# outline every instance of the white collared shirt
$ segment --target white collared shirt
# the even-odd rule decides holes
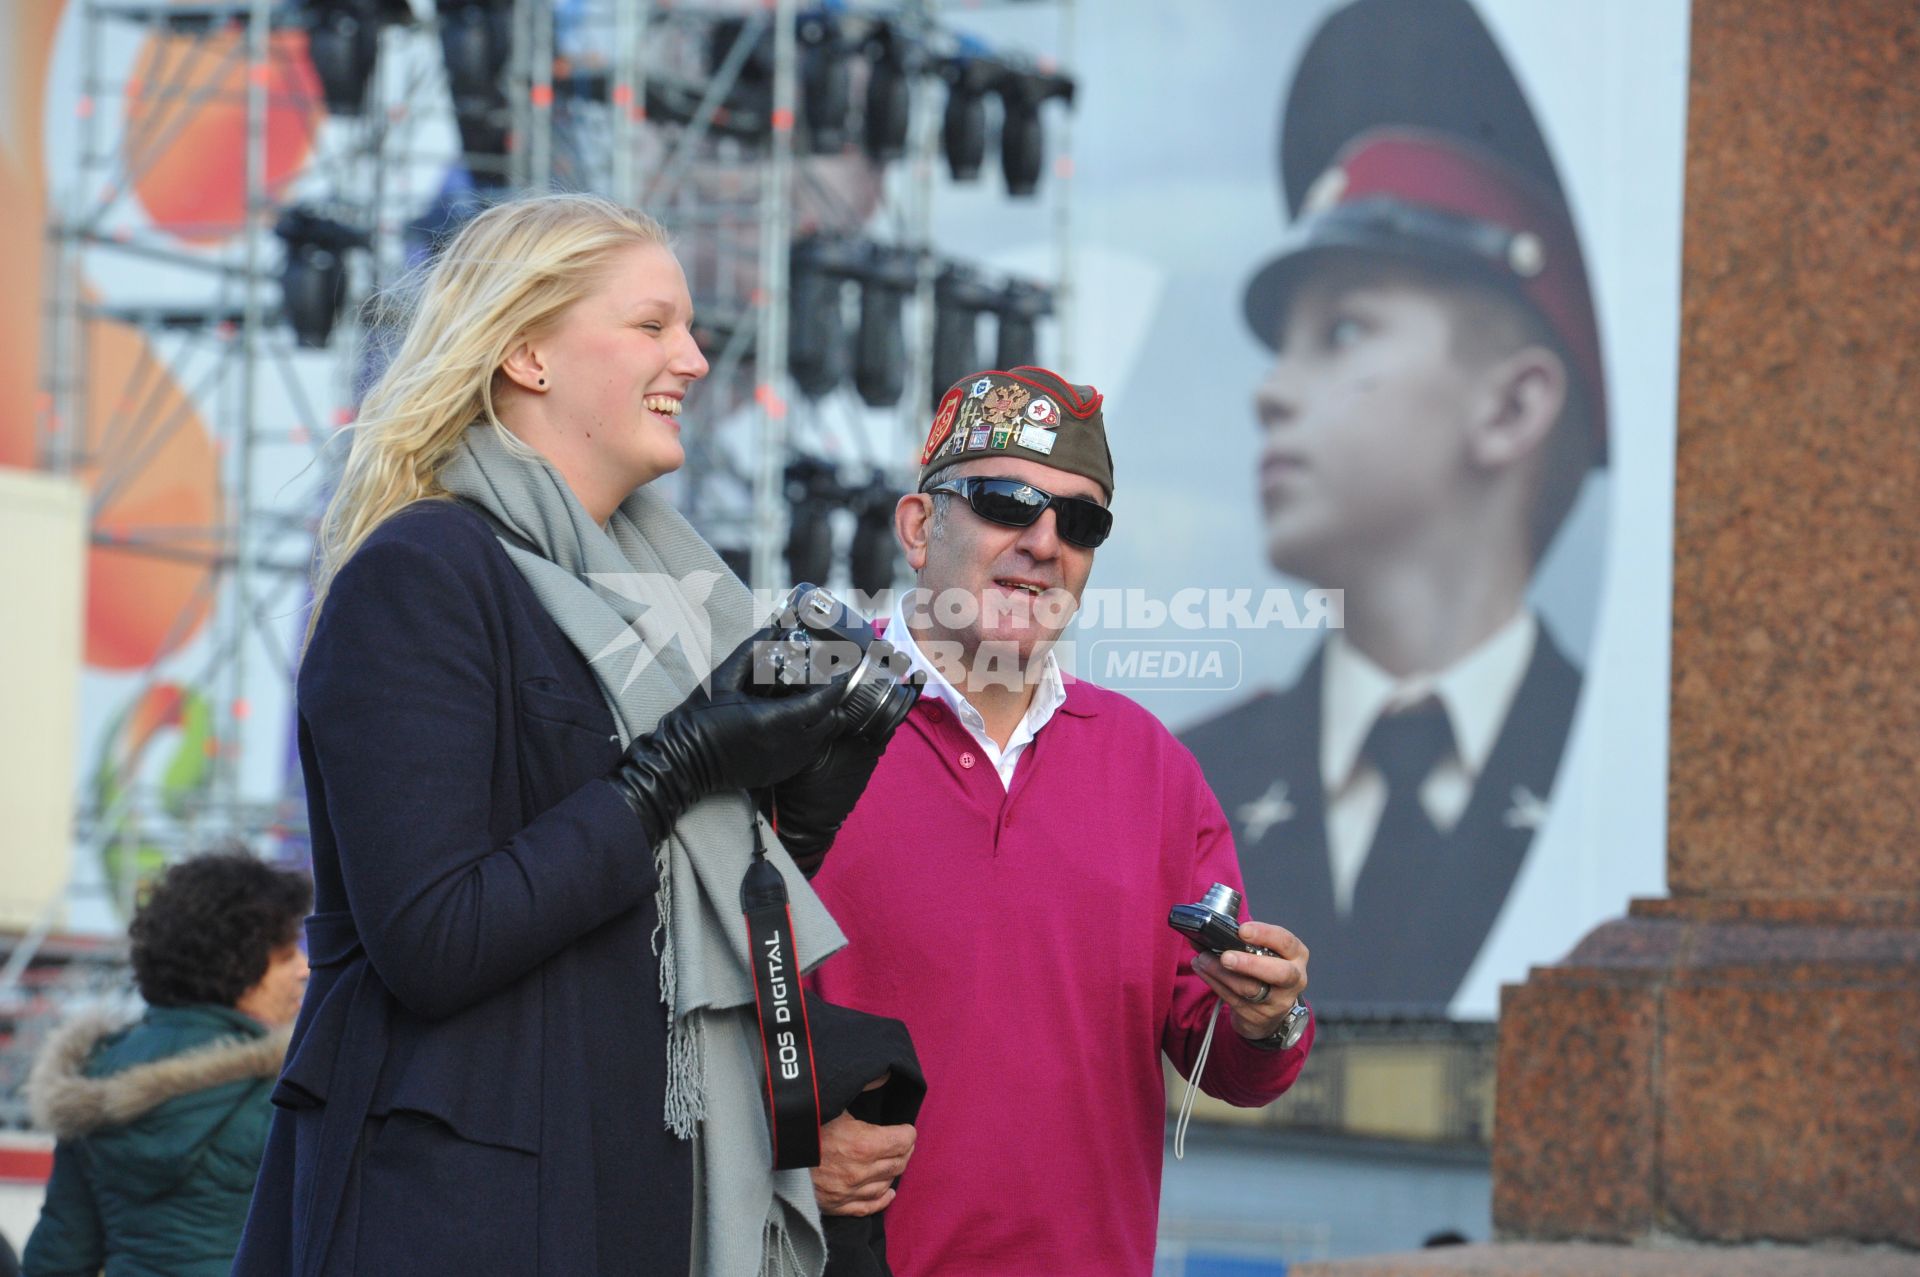
[[[983,716],[922,653],[900,609],[911,591],[902,591],[885,631],[884,638],[909,659],[912,668],[925,673],[927,680],[923,695],[932,696],[946,704],[985,752],[1005,788],[1009,787],[1020,756],[1066,699],[1064,680],[1052,649],[1044,653],[1039,680],[1026,712],[1002,749],[987,732]]]
[[[1407,708],[1431,696],[1443,705],[1456,749],[1437,764],[1419,789],[1421,804],[1439,829],[1449,831],[1461,818],[1489,758],[1534,651],[1539,627],[1531,612],[1524,610],[1445,671],[1395,679],[1336,631],[1327,646],[1323,674],[1323,713],[1320,762],[1327,798],[1327,828],[1332,882],[1337,909],[1346,914],[1386,801],[1386,783],[1377,769],[1360,752],[1381,713]]]

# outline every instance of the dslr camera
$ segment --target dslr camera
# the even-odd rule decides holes
[[[804,582],[793,589],[755,648],[755,687],[768,695],[780,695],[836,679],[851,672],[837,706],[848,726],[845,734],[868,740],[883,740],[904,721],[921,692],[922,680],[910,676],[908,658],[875,633],[873,626],[825,588]]]

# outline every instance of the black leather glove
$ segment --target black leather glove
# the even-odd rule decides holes
[[[763,695],[752,687],[754,644],[766,635],[758,633],[742,643],[713,673],[708,684],[662,718],[653,731],[635,738],[609,780],[640,818],[651,845],[656,845],[688,808],[709,794],[728,789],[759,789],[771,786],[814,764],[827,749],[840,724],[832,711],[843,690],[844,679],[780,696]]]
[[[886,740],[872,741],[856,736],[843,736],[832,742],[830,753],[822,765],[796,774],[774,787],[772,819],[781,840],[802,872],[810,878],[818,869],[839,830],[864,791],[886,746]]]

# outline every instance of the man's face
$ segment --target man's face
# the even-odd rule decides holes
[[[1269,554],[1275,568],[1317,583],[1342,587],[1351,569],[1415,550],[1444,527],[1449,514],[1474,497],[1466,431],[1479,381],[1453,354],[1456,311],[1446,297],[1416,274],[1361,264],[1331,264],[1318,269],[1295,288],[1276,334],[1277,355],[1255,398],[1264,437],[1259,478]]]
[[[925,606],[933,621],[930,639],[958,644],[962,655],[971,662],[985,644],[990,652],[1017,655],[1021,668],[1054,643],[1077,607],[1093,564],[1095,551],[1066,542],[1058,535],[1056,513],[1049,507],[1027,528],[1004,527],[975,515],[963,498],[952,494],[943,526],[927,543],[925,563],[918,567],[918,585],[932,595]],[[976,475],[1016,479],[1059,497],[1083,497],[1105,505],[1106,497],[1096,481],[1026,459],[998,458],[969,461],[941,471],[937,481]],[[947,591],[970,597],[974,606],[963,610],[941,603]]]

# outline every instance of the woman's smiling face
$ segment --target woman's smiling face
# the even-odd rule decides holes
[[[680,467],[685,459],[679,415],[688,388],[709,370],[692,332],[693,309],[684,275],[672,252],[655,245],[635,245],[612,256],[599,286],[564,312],[551,330],[536,341],[544,366],[546,415],[567,451],[594,472],[596,487],[609,483],[627,492]]]

